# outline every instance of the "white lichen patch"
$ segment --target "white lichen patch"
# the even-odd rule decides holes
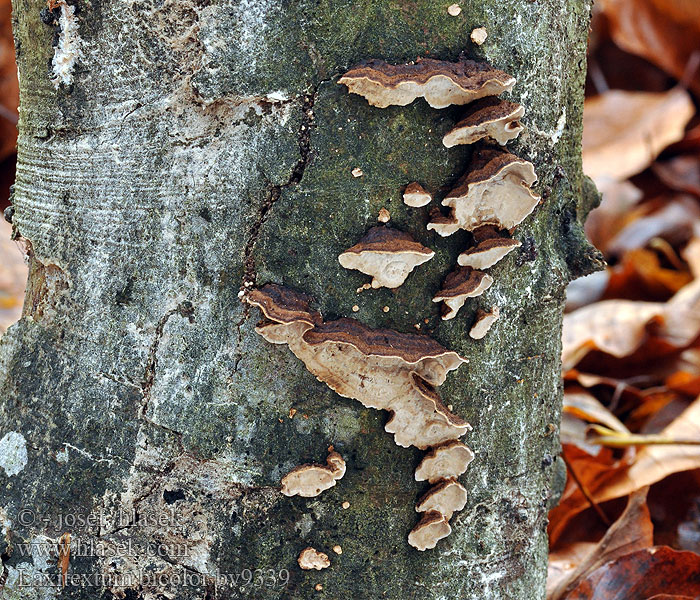
[[[54,56],[52,60],[52,72],[51,81],[57,89],[61,84],[69,85],[73,82],[73,78],[76,62],[80,55],[81,40],[79,36],[79,25],[74,6],[67,4],[66,0],[59,0],[56,4],[60,10],[58,22],[60,30],[58,42],[54,49]]]
[[[0,466],[5,472],[7,476],[14,476],[21,472],[26,466],[28,459],[26,443],[25,438],[19,432],[8,432],[0,441]]]

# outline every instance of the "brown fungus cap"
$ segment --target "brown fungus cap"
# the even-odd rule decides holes
[[[479,310],[476,316],[475,321],[469,332],[470,337],[474,339],[483,339],[495,321],[500,317],[500,309],[496,306],[489,311]]]
[[[327,554],[318,551],[312,547],[307,547],[300,553],[297,561],[302,570],[321,570],[330,567],[330,561]]]
[[[436,511],[443,515],[446,519],[450,519],[454,513],[462,510],[466,504],[467,500],[467,491],[461,484],[454,479],[449,479],[438,483],[431,488],[426,493],[418,502],[416,506],[416,511],[421,512]]]
[[[406,187],[403,194],[403,202],[410,207],[421,207],[429,204],[432,200],[432,195],[425,190],[421,185],[416,182],[413,182]]]
[[[524,107],[518,104],[494,97],[485,97],[469,105],[463,118],[443,138],[444,147],[450,148],[458,145],[471,144],[487,137],[492,139],[503,145],[509,141],[516,138],[523,129],[523,127],[518,120],[524,115]]]
[[[286,496],[314,497],[335,485],[337,480],[341,479],[345,474],[346,466],[344,459],[337,452],[333,451],[327,456],[327,466],[314,464],[308,464],[297,467],[284,476],[281,481],[282,486],[281,493]]]
[[[452,221],[447,223],[436,221],[429,223],[428,229],[433,229],[443,236],[450,236],[459,229],[471,231],[485,225],[493,225],[501,229],[512,229],[525,219],[534,209],[540,198],[532,193],[530,187],[537,179],[532,163],[518,157],[498,147],[486,146],[474,154],[468,172],[459,180],[457,186],[442,200],[442,205],[450,208]]]
[[[443,320],[453,319],[464,304],[467,298],[479,296],[491,286],[493,282],[493,278],[487,274],[469,267],[457,267],[457,269],[449,274],[444,281],[440,292],[433,298],[433,302],[444,302],[446,309],[442,317]]]
[[[452,531],[447,519],[440,513],[436,511],[431,511],[425,513],[419,522],[408,535],[408,543],[419,551],[423,551],[434,548],[438,541],[448,536]]]
[[[385,287],[390,288],[397,288],[402,284],[415,267],[428,261],[434,257],[434,252],[416,241],[410,234],[385,226],[372,227],[368,232],[358,243],[339,255],[339,262],[343,267],[360,271],[373,277],[372,284],[373,288]]]
[[[478,243],[458,256],[458,264],[461,266],[467,266],[476,269],[485,269],[490,267],[498,262],[514,249],[521,246],[521,242],[510,237],[508,235],[502,236],[493,228],[489,226],[484,226],[475,232],[474,238]],[[489,230],[493,232],[491,237],[485,236],[483,230]],[[476,235],[478,231],[483,235]]]
[[[351,69],[337,82],[346,85],[351,93],[358,94],[366,98],[370,105],[383,108],[393,105],[405,106],[420,97],[424,97],[432,108],[444,108],[452,104],[463,105],[485,96],[495,96],[512,89],[516,81],[513,77],[485,63],[464,59],[457,62],[440,61],[426,58],[411,64],[391,65],[382,60],[370,60]]]
[[[432,448],[424,457],[416,469],[415,476],[416,481],[427,481],[432,484],[443,479],[456,478],[463,474],[474,457],[474,454],[469,447],[457,440],[453,440]]]
[[[423,449],[448,441],[458,439],[471,429],[471,425],[450,411],[442,402],[435,389],[414,373],[411,376],[414,385],[407,392],[404,396],[395,400],[390,409],[391,417],[385,426],[386,431],[394,434],[396,444],[403,447],[413,446]]]

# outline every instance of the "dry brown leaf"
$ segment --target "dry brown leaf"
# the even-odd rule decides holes
[[[685,127],[695,112],[691,98],[686,91],[678,87],[663,93],[635,92],[612,90],[586,100],[584,108],[583,151],[583,169],[602,189],[610,181],[622,181],[648,167],[663,149],[672,143],[682,139]]]
[[[573,368],[590,350],[598,350],[619,358],[630,355],[636,351],[648,337],[647,329],[652,323],[659,322],[663,317],[666,307],[661,303],[641,302],[625,300],[608,300],[586,306],[564,316],[562,360],[564,371]]]
[[[607,254],[607,245],[626,225],[639,216],[634,209],[644,195],[641,190],[628,181],[617,182],[613,181],[606,185],[602,193],[602,199],[600,205],[590,213],[585,222],[585,229],[587,237],[592,244],[603,252]]]
[[[687,263],[695,279],[700,278],[700,227],[696,227],[694,236],[681,253],[682,257]]]
[[[554,582],[548,575],[547,586],[548,590],[547,595],[548,600],[558,600],[564,597],[592,572],[607,562],[635,551],[653,546],[653,527],[646,501],[648,488],[643,488],[630,495],[627,506],[621,516],[608,530],[603,538],[596,544],[588,546],[586,554],[581,557],[581,548],[574,548],[570,558],[570,562],[575,562],[577,566],[569,571],[561,573],[562,577]],[[567,553],[565,549],[558,552],[555,558],[562,561],[566,558]]]
[[[684,243],[693,236],[697,224],[700,220],[700,207],[695,199],[688,196],[678,196],[658,210],[646,216],[640,216],[631,221],[608,242],[606,250],[609,255],[618,255],[630,250],[644,247],[653,239],[659,237],[664,239],[673,244],[680,244]]]
[[[617,45],[628,52],[641,56],[660,67],[679,80],[682,78],[692,55],[700,49],[700,3],[694,0],[601,0],[598,4],[608,18],[613,39]],[[690,88],[700,95],[700,80],[696,76],[690,83]]]
[[[17,112],[19,97],[19,89],[15,59],[15,48],[12,33],[12,17],[11,4],[10,0],[1,0],[0,5],[0,161],[15,152],[17,133]]]
[[[627,427],[597,399],[591,394],[580,388],[572,387],[574,388],[567,388],[564,394],[563,407],[563,411],[568,414],[591,423],[598,423],[603,424],[615,431],[622,433],[629,433]]]
[[[700,197],[700,160],[697,156],[686,155],[676,157],[668,161],[662,162],[658,162],[653,165],[653,171],[667,186],[674,190],[690,193]]]
[[[610,449],[604,449],[595,456],[591,456],[576,447],[564,446],[567,459],[576,470],[578,476],[585,484],[588,491],[598,504],[610,500],[626,496],[634,491],[657,482],[674,473],[700,468],[700,446],[672,445],[644,447],[635,454],[626,453],[627,461],[614,461]],[[571,519],[590,505],[579,489],[569,483],[558,506],[550,512],[550,538],[554,544]],[[700,440],[700,397],[659,434],[666,438],[689,440],[695,439]]]

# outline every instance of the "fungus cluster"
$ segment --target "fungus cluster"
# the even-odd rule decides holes
[[[366,407],[390,412],[385,428],[400,447],[414,446],[427,452],[415,472],[415,481],[427,481],[431,486],[414,507],[422,516],[408,536],[408,542],[420,551],[432,548],[452,531],[448,520],[467,505],[467,491],[458,481],[475,455],[460,439],[472,427],[444,405],[435,389],[444,383],[448,373],[468,361],[429,337],[383,329],[373,329],[350,317],[327,321],[311,305],[311,297],[275,284],[267,284],[244,295],[245,301],[261,310],[263,318],[255,330],[270,343],[285,344],[315,377],[343,397],[354,398]],[[490,65],[460,58],[456,63],[420,58],[414,64],[392,65],[380,60],[370,60],[349,70],[338,82],[376,107],[405,106],[421,96],[434,108],[469,104],[461,120],[443,138],[444,147],[478,143],[465,174],[441,202],[450,212],[432,209],[427,227],[445,238],[462,229],[470,233],[474,243],[458,256],[458,266],[445,279],[433,302],[443,302],[442,319],[453,319],[468,298],[479,296],[493,284],[493,278],[484,272],[521,244],[511,237],[514,228],[532,212],[540,199],[530,189],[537,179],[533,165],[502,148],[521,133],[524,107],[496,97],[513,87],[516,79]],[[372,227],[360,241],[338,256],[341,266],[372,276],[371,288],[399,288],[414,269],[432,259],[435,253],[405,232],[384,225]],[[345,474],[345,461],[330,447],[326,465],[301,465],[282,478],[282,494],[312,497],[333,486]],[[482,339],[500,314],[496,305],[487,311],[479,310],[469,333],[473,339]],[[415,181],[404,188],[403,203],[414,208],[429,205],[433,196]],[[302,569],[321,569],[330,565],[329,556],[307,547],[298,558]],[[377,219],[385,225],[391,217],[384,208]],[[353,176],[362,176],[361,170],[354,169]]]

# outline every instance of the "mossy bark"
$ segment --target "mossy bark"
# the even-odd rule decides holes
[[[28,247],[32,265],[25,314],[0,344],[0,438],[13,431],[25,439],[27,458],[14,456],[10,471],[0,469],[0,508],[4,598],[253,598],[528,599],[544,597],[547,510],[562,476],[558,453],[560,327],[565,284],[591,267],[593,256],[582,235],[580,218],[591,201],[579,165],[586,38],[591,3],[586,0],[463,0],[455,18],[436,0],[211,0],[147,0],[123,2],[77,0],[80,47],[72,84],[55,89],[48,76],[55,31],[39,19],[44,0],[13,0],[22,103],[13,225]],[[466,438],[477,457],[461,480],[470,493],[467,508],[452,519],[454,532],[434,550],[420,553],[407,545],[406,535],[416,522],[415,499],[425,490],[412,479],[421,452],[397,447],[383,429],[387,415],[336,395],[310,375],[286,348],[268,344],[253,332],[257,313],[244,307],[237,296],[243,282],[278,282],[314,295],[326,319],[351,315],[372,326],[427,333],[471,361],[449,377],[440,394],[474,429]],[[462,109],[433,110],[421,102],[378,110],[336,83],[340,73],[364,58],[406,61],[422,56],[453,60],[463,52],[513,74],[518,81],[511,97],[526,106],[526,131],[510,148],[536,164],[543,203],[515,233],[523,245],[490,271],[496,282],[483,296],[468,302],[456,319],[443,323],[431,298],[466,242],[463,234],[444,239],[425,230],[427,211],[402,204],[400,187],[418,180],[441,198],[465,168],[470,149],[444,149],[441,139]],[[368,278],[341,268],[336,257],[374,224],[381,206],[391,211],[391,223],[437,251],[435,258],[412,274],[400,289],[355,292]],[[279,477],[299,463],[323,461],[330,443],[348,460],[348,472],[338,485],[314,500],[279,495]],[[87,547],[73,552],[68,573],[89,575],[62,588],[33,585],[42,572],[57,577],[56,558],[40,554],[68,530]],[[466,335],[477,307],[501,308],[501,318],[483,341]],[[310,545],[331,555],[332,566],[321,572],[302,572],[295,563],[299,551]],[[489,32],[482,47],[470,43],[469,32],[480,25]],[[21,544],[34,541],[33,557]]]

